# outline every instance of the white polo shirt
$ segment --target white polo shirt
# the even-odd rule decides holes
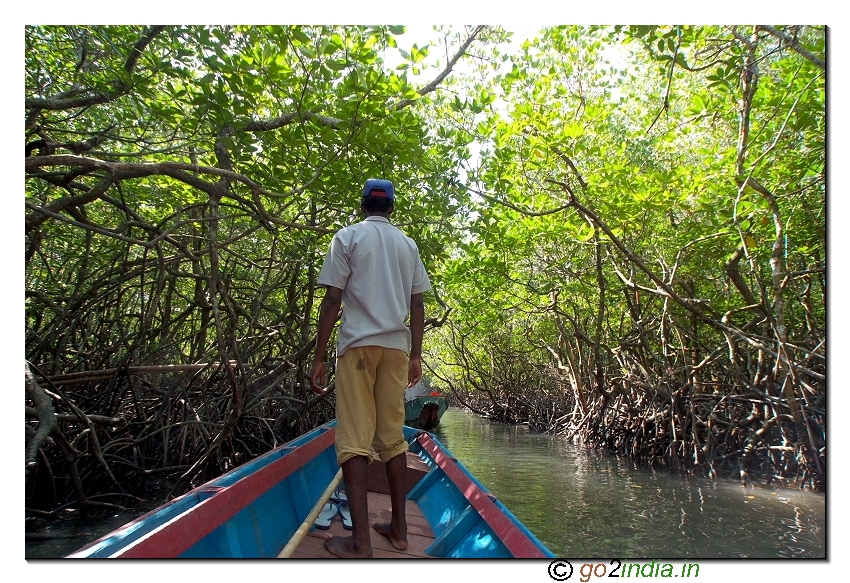
[[[394,226],[385,217],[371,216],[361,222],[342,229],[334,235],[319,276],[318,285],[341,288],[343,309],[337,344],[337,357],[342,356],[349,347],[362,346],[379,346],[399,349],[410,354],[411,334],[405,322],[410,311],[410,295],[428,291],[431,286],[415,242]]]

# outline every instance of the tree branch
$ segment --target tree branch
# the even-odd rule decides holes
[[[446,79],[458,61],[465,55],[467,50],[471,45],[479,34],[484,30],[485,25],[478,25],[454,55],[448,62],[442,72],[433,80],[428,84],[417,91],[420,97],[432,92],[438,87],[441,82]],[[391,109],[397,111],[411,105],[416,100],[412,99],[404,99],[391,106]]]
[[[795,38],[769,25],[758,25],[758,29],[764,31],[786,43],[786,45],[792,49],[819,68],[825,71],[825,60],[815,55],[803,47],[801,43]]]
[[[97,92],[89,93],[88,89],[76,88],[69,92],[63,92],[51,98],[42,98],[34,97],[25,99],[25,108],[33,110],[51,110],[55,111],[80,108],[107,103],[116,99],[127,93],[132,85],[120,80],[114,81],[116,89],[111,92]],[[148,46],[155,36],[164,30],[166,26],[153,26],[146,30],[140,40],[135,44],[127,58],[123,67],[126,73],[132,73],[143,50]]]

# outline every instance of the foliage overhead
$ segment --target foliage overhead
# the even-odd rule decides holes
[[[100,471],[96,486],[74,481],[77,496],[144,479],[153,464],[184,485],[228,468],[333,415],[330,403],[309,398],[303,379],[315,332],[316,278],[331,234],[356,220],[360,186],[367,177],[391,177],[400,195],[392,220],[418,242],[436,290],[429,295],[425,358],[431,381],[480,414],[575,436],[608,450],[717,475],[754,472],[822,487],[825,468],[825,99],[825,28],[821,26],[552,26],[516,43],[504,27],[435,27],[430,45],[399,46],[402,26],[30,26],[26,28],[26,350],[33,383],[28,383],[28,466],[36,499],[46,491],[45,462],[59,475]],[[50,425],[47,406],[80,422]],[[104,428],[91,429],[91,415],[103,417]]]

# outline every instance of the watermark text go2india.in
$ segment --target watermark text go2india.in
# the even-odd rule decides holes
[[[653,560],[649,563],[642,564],[623,562],[618,559],[613,559],[608,563],[583,563],[578,569],[578,580],[582,583],[588,583],[591,577],[601,578],[640,577],[686,578],[699,576],[699,564],[683,563],[679,569],[670,563],[664,563]],[[556,581],[566,581],[573,576],[575,570],[571,562],[565,559],[555,559],[549,564],[548,571],[550,578]]]

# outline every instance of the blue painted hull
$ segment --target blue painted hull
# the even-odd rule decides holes
[[[71,554],[70,558],[275,558],[308,516],[338,471],[333,441],[335,422],[330,422],[207,483],[145,515]],[[428,473],[409,491],[408,498],[417,502],[435,535],[435,542],[425,551],[429,556],[463,558],[554,557],[552,553],[466,470],[433,435],[405,426],[405,435],[413,452],[429,467]]]

